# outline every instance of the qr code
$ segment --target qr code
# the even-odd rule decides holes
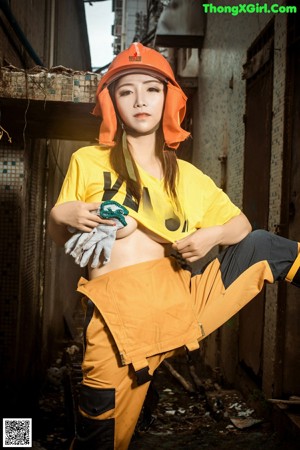
[[[19,419],[13,418],[3,418],[3,447],[6,448],[32,448],[32,418],[25,418]]]

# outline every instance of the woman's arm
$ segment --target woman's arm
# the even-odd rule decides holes
[[[223,225],[210,227],[197,230],[196,232],[174,243],[173,248],[179,252],[181,256],[189,262],[194,262],[204,257],[211,249],[217,245],[231,245],[239,242],[250,233],[252,228],[246,216],[242,212],[241,214],[231,219]]]
[[[63,246],[67,240],[73,235],[68,231],[68,227],[72,227],[83,232],[90,232],[98,225],[102,223],[110,225],[115,225],[114,220],[108,220],[102,219],[97,215],[92,212],[98,209],[101,203],[87,203],[79,201],[71,201],[69,202],[63,203],[53,207],[50,213],[48,227],[48,231],[51,237],[57,245]]]

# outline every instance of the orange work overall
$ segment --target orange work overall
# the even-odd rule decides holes
[[[286,277],[293,266],[299,252],[297,243],[258,229],[238,244],[231,246],[206,266],[202,273],[192,276],[190,272],[181,268],[173,257],[141,263],[110,272],[90,281],[83,279],[79,281],[78,291],[84,294],[86,307],[93,306],[85,333],[85,353],[82,367],[83,377],[79,401],[80,411],[76,436],[72,450],[127,450],[154,371],[164,359],[174,354],[177,349],[184,347],[193,350],[199,347],[199,342],[227,321],[260,292],[265,282],[272,282]]]

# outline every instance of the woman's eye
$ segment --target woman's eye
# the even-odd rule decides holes
[[[131,92],[130,90],[122,90],[124,91],[119,91],[119,96],[121,97],[129,95]]]
[[[159,92],[162,90],[160,88],[154,87],[149,87],[148,90],[150,92]]]

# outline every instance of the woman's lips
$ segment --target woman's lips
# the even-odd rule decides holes
[[[137,113],[139,114],[135,114],[134,117],[140,119],[142,119],[150,116],[150,114],[144,113]]]

